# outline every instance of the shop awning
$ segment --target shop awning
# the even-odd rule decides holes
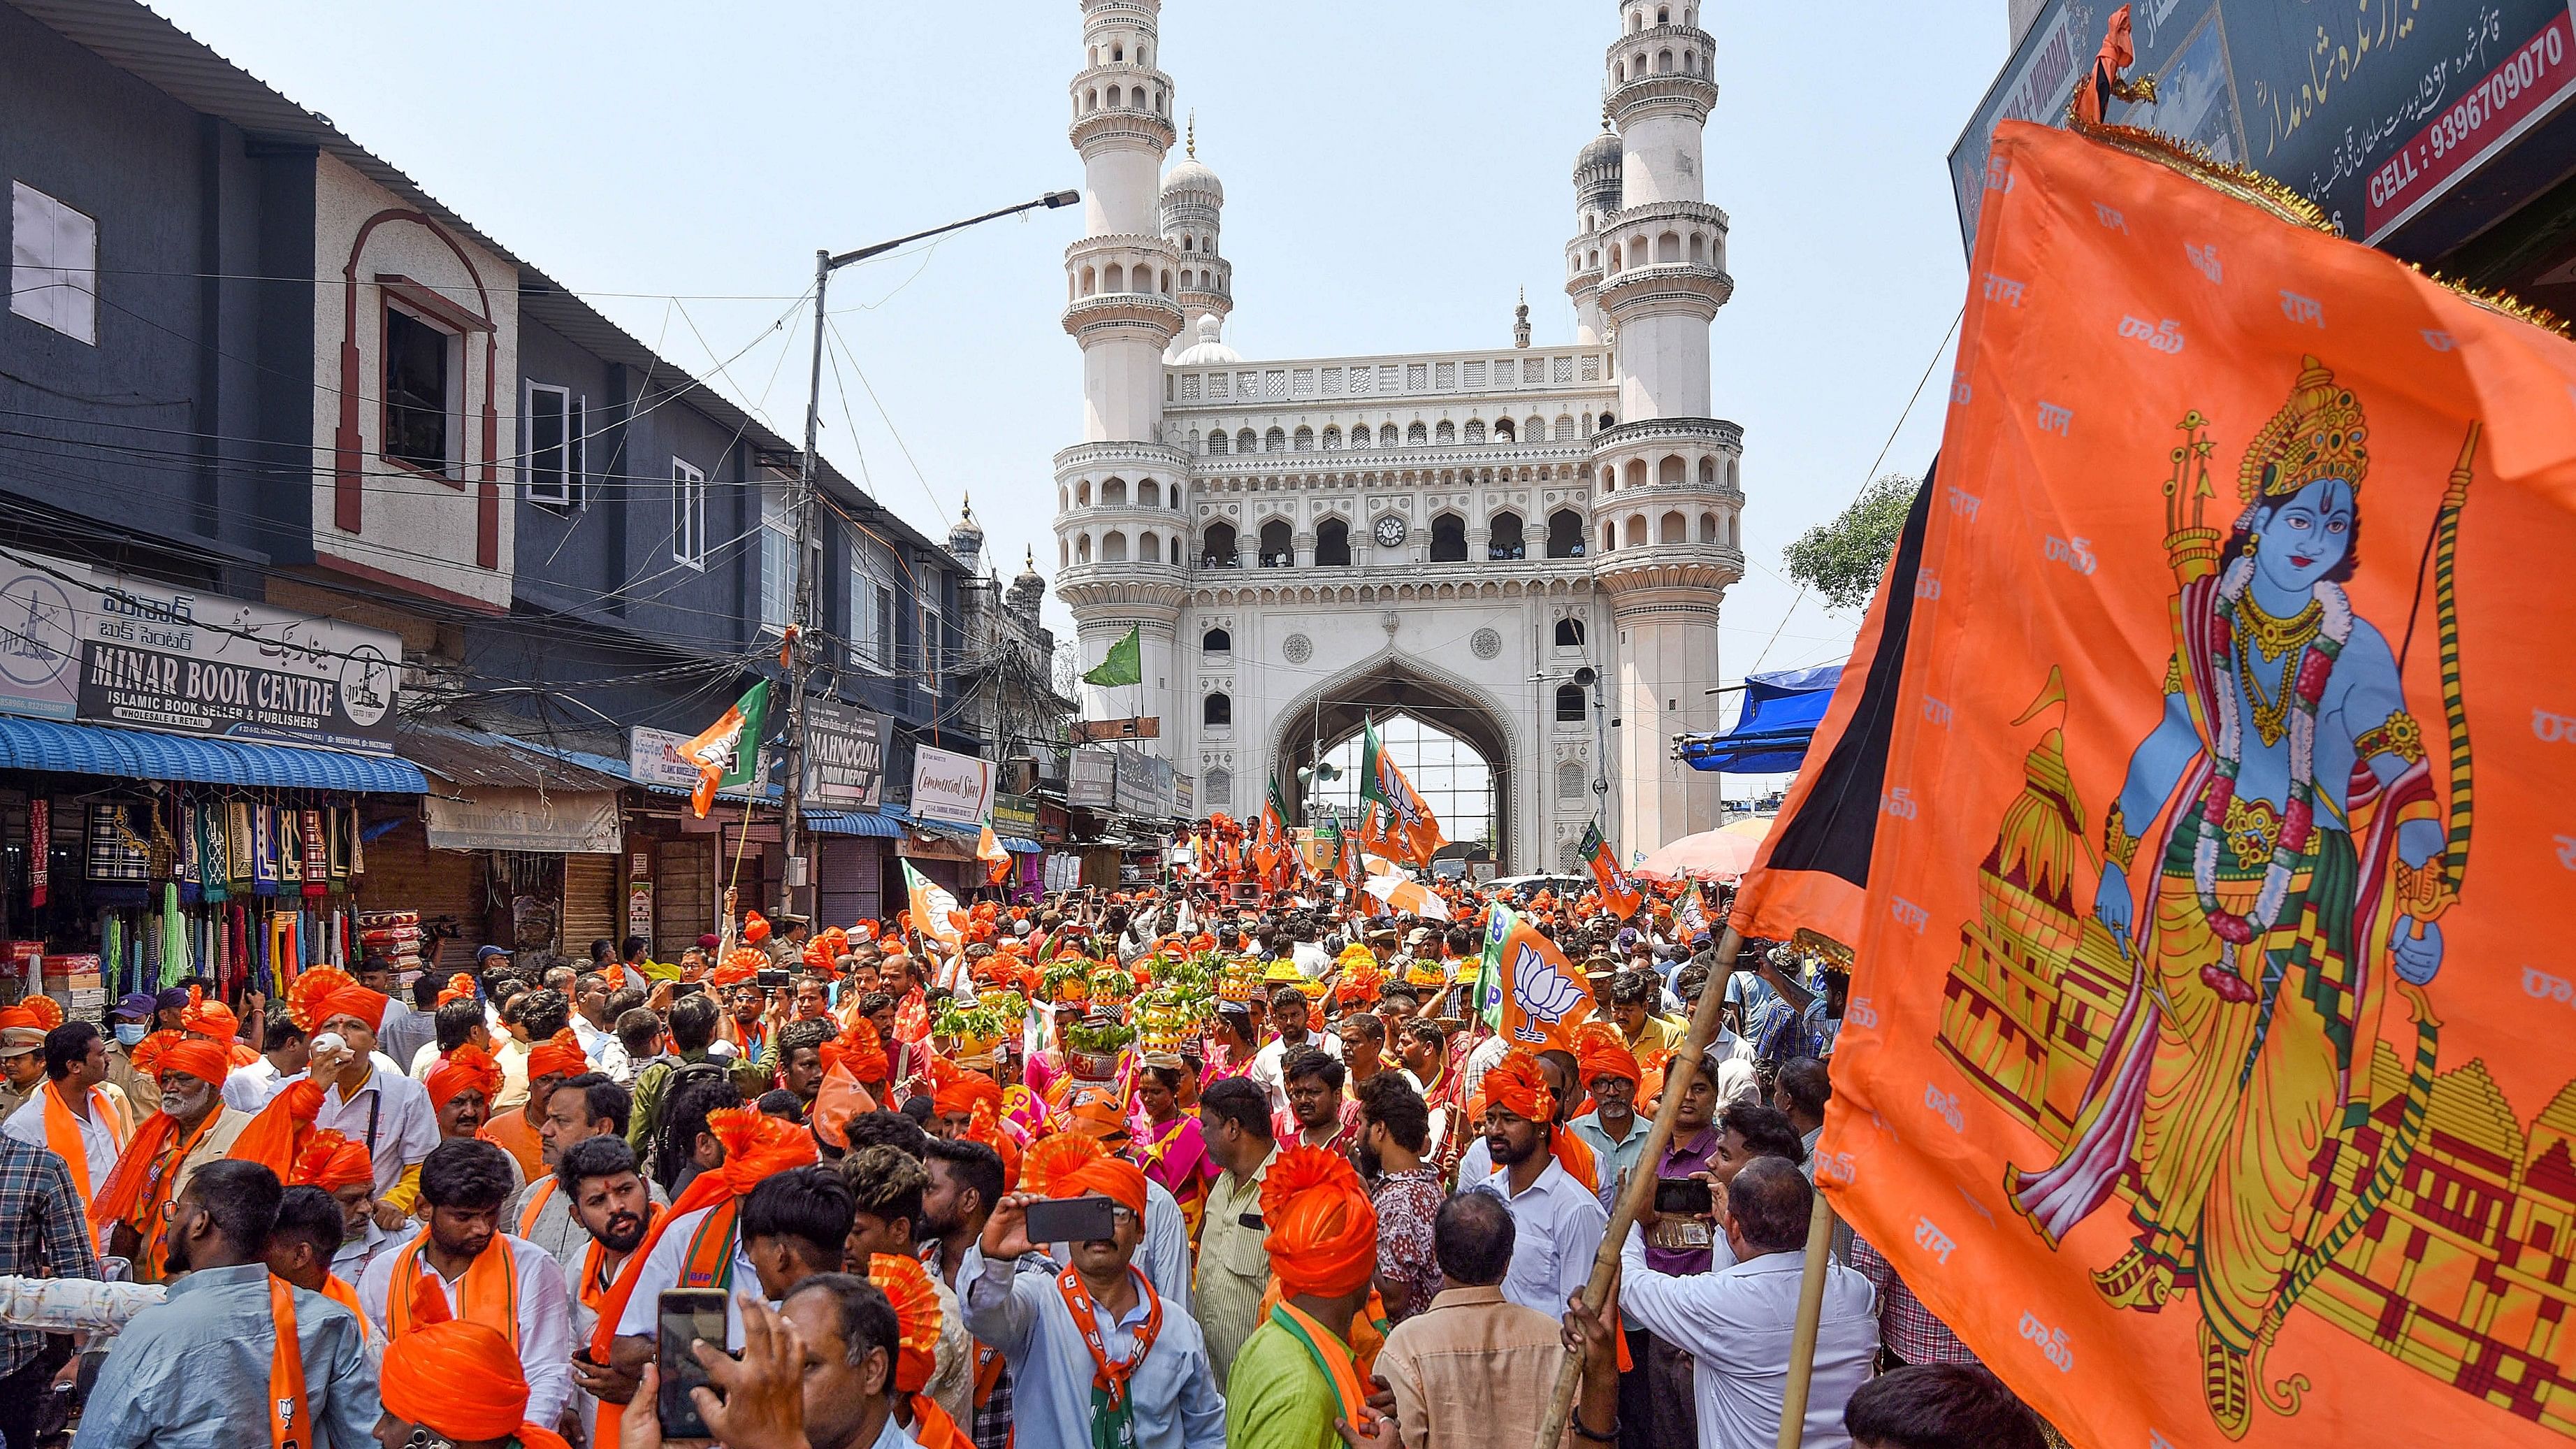
[[[902,836],[903,828],[897,821],[882,815],[860,812],[818,810],[805,813],[805,827],[818,834],[881,839],[896,839]]]
[[[39,719],[0,717],[0,767],[196,783],[368,793],[423,794],[430,786],[420,769],[409,760],[323,749],[206,738]]]
[[[1014,854],[1043,854],[1044,847],[1037,841],[1019,837],[1001,837],[1000,842],[1007,851]]]
[[[573,752],[470,727],[417,721],[405,724],[396,735],[397,752],[432,774],[461,786],[500,790],[616,792],[629,783],[622,768],[612,772],[581,762]]]

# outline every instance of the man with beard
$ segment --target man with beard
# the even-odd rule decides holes
[[[423,1085],[401,1075],[401,1068],[378,1051],[377,1029],[391,1003],[387,997],[352,984],[331,992],[314,1011],[320,1031],[339,1034],[354,1057],[356,1070],[341,1074],[328,1088],[314,1126],[337,1131],[368,1146],[376,1173],[377,1223],[388,1232],[402,1229],[417,1201],[419,1165],[439,1142],[439,1125]]]
[[[1303,1145],[1345,1155],[1360,1137],[1360,1108],[1344,1093],[1345,1071],[1344,1062],[1319,1050],[1301,1049],[1289,1055],[1282,1069],[1289,1109],[1274,1124],[1274,1135],[1285,1145]]]
[[[74,1443],[77,1449],[122,1449],[147,1443],[247,1445],[277,1443],[289,1432],[316,1449],[365,1449],[378,1416],[377,1384],[355,1316],[331,1300],[273,1277],[265,1259],[283,1191],[275,1173],[256,1163],[228,1160],[201,1169],[175,1200],[165,1241],[165,1271],[188,1276],[172,1284],[163,1302],[138,1313],[117,1336],[95,1381]],[[301,1384],[301,1397],[271,1392],[276,1384]]]
[[[535,1245],[500,1232],[500,1213],[512,1183],[505,1152],[488,1142],[461,1140],[441,1143],[424,1162],[419,1181],[421,1200],[429,1209],[427,1225],[402,1248],[377,1254],[359,1283],[359,1297],[370,1322],[392,1341],[426,1324],[415,1315],[415,1292],[433,1285],[447,1297],[451,1317],[481,1324],[501,1334],[517,1351],[530,1389],[529,1420],[546,1426],[555,1423],[571,1397],[569,1308],[563,1275],[552,1258]]]
[[[562,1151],[547,1182],[555,1186],[554,1199],[584,1239],[576,1257],[563,1259],[572,1305],[576,1349],[570,1365],[575,1385],[583,1391],[576,1399],[586,1436],[594,1432],[600,1398],[623,1404],[632,1398],[637,1380],[590,1358],[589,1346],[605,1296],[630,1257],[638,1250],[664,1207],[656,1188],[641,1175],[634,1151],[615,1135],[599,1135],[574,1142]]]
[[[1376,1281],[1391,1325],[1427,1308],[1442,1287],[1435,1247],[1434,1221],[1445,1195],[1439,1171],[1423,1162],[1429,1128],[1428,1109],[1401,1074],[1389,1072],[1372,1079],[1358,1094],[1364,1130],[1352,1153],[1356,1167],[1368,1184],[1378,1223]]]
[[[1556,1317],[1586,1284],[1609,1217],[1594,1192],[1567,1169],[1567,1157],[1589,1167],[1591,1151],[1557,1124],[1558,1100],[1536,1058],[1516,1048],[1486,1074],[1484,1086],[1487,1102],[1484,1143],[1494,1171],[1467,1186],[1501,1196],[1516,1222],[1512,1264],[1502,1286],[1505,1299]]]
[[[196,1172],[227,1155],[251,1118],[222,1105],[220,1091],[231,1065],[225,1049],[213,1042],[193,1039],[173,1043],[160,1054],[157,1077],[162,1108],[138,1128],[91,1208],[92,1221],[114,1225],[109,1235],[109,1253],[133,1260],[143,1281],[156,1281],[161,1241],[169,1223],[165,1210]]]
[[[602,1074],[589,1073],[566,1080],[551,1092],[540,1133],[543,1164],[550,1170],[525,1185],[507,1204],[502,1221],[507,1230],[547,1251],[561,1265],[570,1287],[577,1293],[579,1266],[594,1239],[578,1220],[560,1172],[563,1155],[578,1144],[604,1135],[624,1139],[630,1105],[627,1091]],[[668,1201],[657,1185],[647,1184],[652,1202]]]

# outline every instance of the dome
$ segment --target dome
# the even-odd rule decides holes
[[[1161,196],[1167,200],[1188,192],[1201,193],[1221,206],[1225,197],[1220,180],[1211,168],[1190,157],[1175,165],[1165,177]]]
[[[980,554],[985,538],[984,533],[974,518],[970,503],[963,503],[960,520],[950,532],[948,542],[950,553],[962,560],[971,560]]]
[[[1590,169],[1602,166],[1617,168],[1623,164],[1623,142],[1605,123],[1604,130],[1587,143],[1579,152],[1575,166],[1577,176]]]
[[[1044,580],[1035,567],[1033,546],[1026,551],[1024,562],[1024,568],[1014,581],[1014,588],[1035,588],[1043,590]]]
[[[1196,325],[1196,341],[1171,359],[1174,365],[1191,366],[1211,364],[1231,364],[1241,362],[1241,357],[1221,340],[1222,323],[1214,313],[1202,313]]]

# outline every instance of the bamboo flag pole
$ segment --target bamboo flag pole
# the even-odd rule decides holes
[[[1725,929],[1712,955],[1713,971],[1692,1017],[1683,1049],[1669,1058],[1659,1106],[1633,1172],[1607,1227],[1582,1298],[1588,1311],[1600,1311],[1620,1263],[1621,1249],[1655,1186],[1656,1169],[1671,1139],[1679,1105],[1696,1072],[1704,1069],[1704,1054],[1715,1037],[1722,1015],[1728,977],[1741,946],[1740,934],[1731,925]],[[1560,1449],[1580,1383],[1582,1364],[1579,1354],[1569,1353],[1561,1367],[1534,1449]]]
[[[752,801],[747,798],[743,805],[735,856],[720,903],[718,960],[710,963],[710,972],[732,948],[737,932],[734,910],[737,900],[739,874],[752,824]],[[750,775],[755,787],[763,777],[761,747],[755,743],[754,767]]]
[[[1800,1449],[1809,1396],[1835,1215],[1822,1190],[1815,1192],[1804,1262],[1800,1296],[1776,1449]]]

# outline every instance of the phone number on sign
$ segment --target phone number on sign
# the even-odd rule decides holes
[[[2428,128],[2426,139],[2437,158],[2472,137],[2490,117],[2505,110],[2545,79],[2558,79],[2555,73],[2565,58],[2565,36],[2555,25],[2543,31]]]
[[[2532,116],[2576,79],[2568,17],[2561,13],[2384,162],[2369,180],[2367,197],[2371,231],[2395,213],[2419,203],[2474,163],[2477,152]]]

